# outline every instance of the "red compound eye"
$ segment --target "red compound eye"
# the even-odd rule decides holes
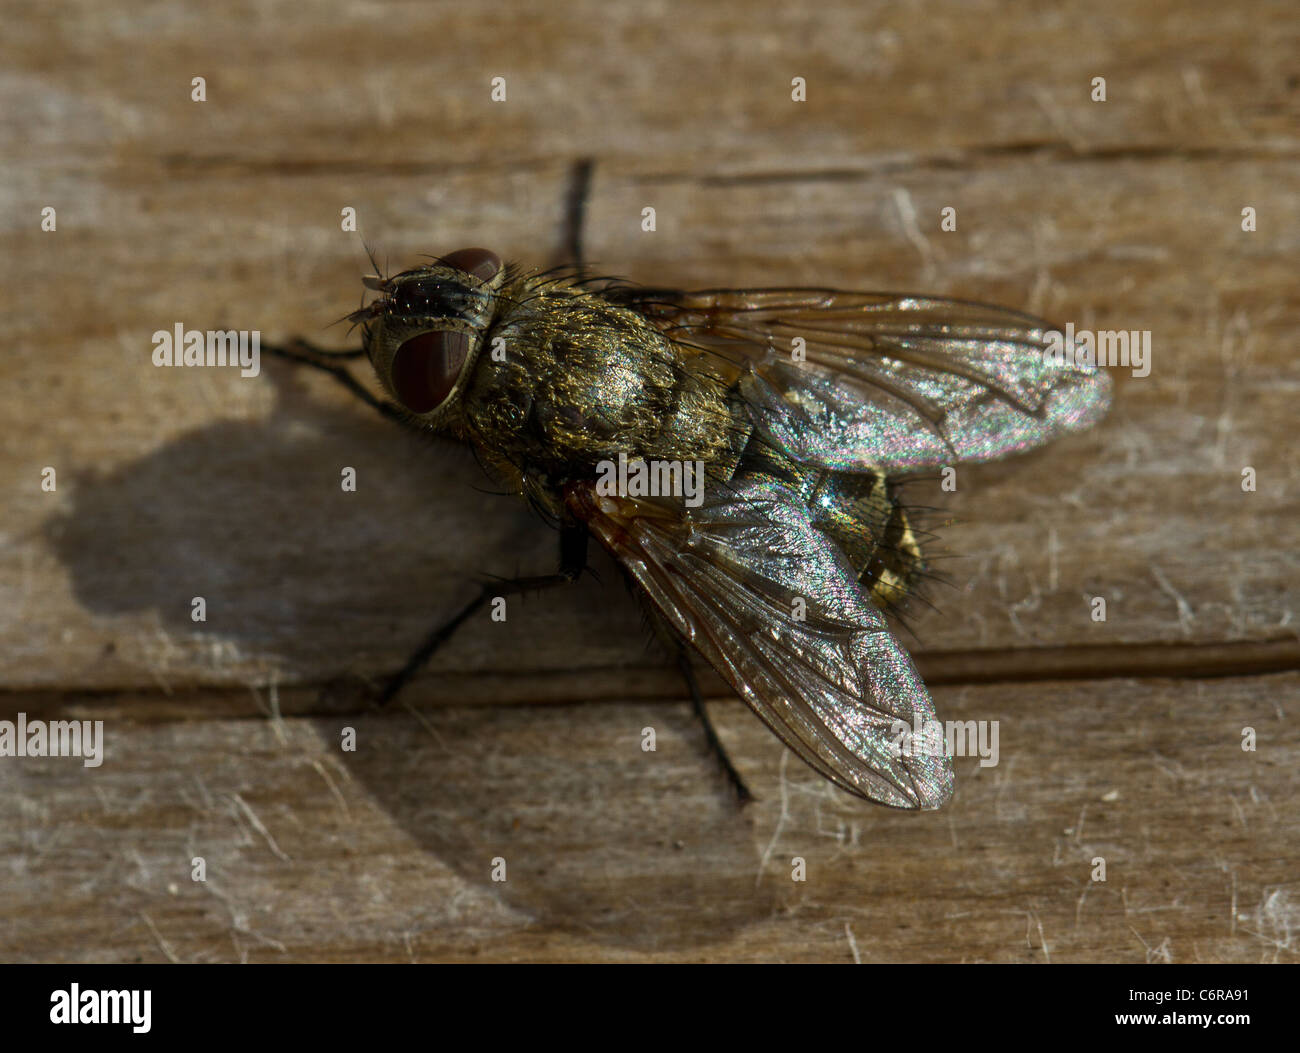
[[[467,248],[453,252],[442,258],[441,262],[445,265],[466,272],[486,282],[491,280],[502,269],[502,261],[498,255],[484,248]]]
[[[469,347],[469,339],[464,333],[434,330],[409,339],[399,347],[392,362],[391,373],[394,391],[401,404],[414,414],[428,413],[446,400],[464,367]]]

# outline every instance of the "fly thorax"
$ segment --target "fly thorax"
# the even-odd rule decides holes
[[[478,361],[466,401],[469,424],[481,445],[502,448],[521,467],[529,465],[556,477],[580,475],[619,455],[694,458],[706,456],[718,444],[711,425],[717,411],[695,420],[705,399],[697,378],[684,368],[671,343],[639,316],[588,297],[563,297],[513,318],[508,312],[487,335],[487,344],[500,350],[496,355],[487,349]]]

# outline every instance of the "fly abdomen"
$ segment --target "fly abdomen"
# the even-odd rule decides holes
[[[844,472],[795,462],[755,434],[751,436],[734,474],[764,476],[777,480],[793,492],[812,515],[814,525],[836,543],[847,556],[861,585],[870,592],[874,603],[882,609],[896,608],[907,598],[925,569],[923,557],[905,510],[897,495],[898,484],[877,471]]]

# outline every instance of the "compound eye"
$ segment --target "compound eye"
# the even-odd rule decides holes
[[[440,260],[444,265],[458,269],[474,276],[485,282],[491,281],[502,268],[502,261],[498,255],[484,248],[466,248],[451,253]]]
[[[433,331],[418,335],[401,344],[393,359],[391,373],[394,392],[404,407],[414,414],[425,414],[436,408],[446,400],[454,387],[466,362],[469,348],[469,337],[463,333],[448,331]]]

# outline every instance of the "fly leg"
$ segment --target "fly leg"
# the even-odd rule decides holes
[[[580,272],[584,270],[586,263],[583,240],[587,205],[590,193],[594,163],[589,157],[576,161],[571,171],[570,182],[564,205],[564,219],[561,234],[562,245],[561,254],[561,263],[568,264]]]
[[[717,758],[742,807],[754,799],[753,795],[736,769],[725,750],[706,710],[692,664],[686,647],[678,645],[677,650],[678,667],[686,681],[690,695],[694,712],[702,724],[709,749]]]
[[[400,670],[388,680],[377,698],[377,705],[384,705],[399,693],[414,676],[463,624],[495,597],[520,594],[575,583],[586,566],[589,534],[582,524],[562,523],[560,538],[560,568],[555,574],[487,582],[483,584],[480,594],[449,620],[435,627]]]
[[[319,348],[300,338],[293,338],[287,345],[262,345],[261,350],[276,357],[311,367],[331,375],[348,390],[386,418],[410,427],[412,421],[395,406],[376,397],[357,380],[344,363],[366,356],[364,349],[346,350],[333,350]]]

